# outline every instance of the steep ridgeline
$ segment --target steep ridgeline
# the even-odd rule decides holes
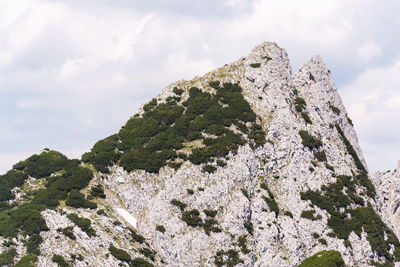
[[[383,205],[390,205],[397,212],[396,188],[390,186],[389,175],[385,187],[371,183],[357,140],[356,134],[328,70],[319,57],[312,58],[293,76],[286,52],[273,43],[263,43],[253,49],[247,57],[189,81],[179,81],[167,87],[156,97],[142,107],[117,133],[98,142],[80,160],[70,160],[58,152],[47,150],[15,165],[11,171],[0,177],[0,265],[34,266],[314,266],[392,266],[400,260],[400,243],[392,229],[397,227],[394,216],[381,211]],[[385,198],[394,200],[387,204]]]

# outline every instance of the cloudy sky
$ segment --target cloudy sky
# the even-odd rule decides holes
[[[295,71],[305,60],[316,54],[321,55],[332,72],[354,124],[371,171],[393,169],[400,158],[400,53],[399,45],[400,19],[400,0],[354,0],[207,0],[84,0],[0,0],[0,173],[9,169],[13,163],[46,147],[62,151],[72,157],[79,157],[81,153],[90,149],[94,142],[116,132],[141,103],[156,95],[165,85],[179,79],[189,79],[247,54],[254,46],[263,41],[274,41],[287,50]]]

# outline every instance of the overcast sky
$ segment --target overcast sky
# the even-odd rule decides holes
[[[116,132],[136,110],[140,104],[156,95],[167,84],[180,79],[189,79],[246,55],[254,46],[263,41],[274,41],[287,50],[294,70],[313,55],[320,54],[332,72],[343,99],[357,130],[360,142],[371,171],[393,169],[400,158],[400,36],[400,0],[354,0],[207,0],[83,0],[0,0],[0,174],[10,168],[12,164],[46,147],[58,150],[72,157],[78,157],[98,140]]]

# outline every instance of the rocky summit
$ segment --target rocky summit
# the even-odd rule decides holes
[[[399,217],[400,170],[370,176],[353,127],[328,69],[320,57],[312,57],[293,75],[287,53],[275,43],[266,42],[255,47],[249,55],[190,81],[182,80],[168,86],[157,96],[140,108],[117,133],[97,142],[80,160],[69,159],[59,152],[47,149],[14,165],[12,169],[0,177],[0,266],[283,266],[400,266]]]

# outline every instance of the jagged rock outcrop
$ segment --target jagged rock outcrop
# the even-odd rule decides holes
[[[348,266],[369,266],[380,263],[391,264],[399,260],[400,243],[390,228],[397,233],[396,218],[387,211],[398,213],[397,186],[393,173],[380,175],[375,180],[376,191],[368,178],[366,165],[359,147],[356,134],[329,71],[320,57],[314,57],[302,65],[299,71],[293,76],[287,53],[275,44],[267,42],[256,46],[247,57],[189,81],[182,80],[168,86],[153,100],[142,107],[117,134],[98,142],[91,151],[83,156],[81,166],[92,169],[94,174],[90,181],[78,188],[86,198],[95,185],[102,185],[105,197],[93,199],[98,208],[74,208],[71,204],[71,191],[54,207],[40,211],[48,229],[39,232],[42,239],[38,261],[40,266],[56,266],[54,254],[60,255],[75,266],[117,266],[121,264],[136,266],[132,259],[146,258],[149,264],[164,266],[297,266],[305,259],[321,251],[331,250],[338,252]],[[95,236],[71,217],[71,213],[90,220]],[[13,239],[19,249],[15,261],[26,253],[22,241],[25,237],[20,236]],[[62,179],[65,171],[57,169],[47,183]],[[131,259],[127,260],[115,254],[112,246],[126,251]],[[40,180],[30,177],[30,183],[41,185]],[[75,239],[68,238],[68,230],[73,232]],[[379,211],[388,229],[373,208]],[[117,207],[131,213],[119,213]],[[164,112],[158,115],[157,106]],[[18,199],[25,202],[23,193]],[[82,199],[82,205],[91,206]],[[336,252],[324,253],[337,256]]]

